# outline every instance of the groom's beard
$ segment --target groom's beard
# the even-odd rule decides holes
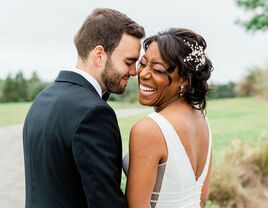
[[[104,70],[102,74],[101,75],[102,80],[106,87],[108,92],[113,93],[120,94],[124,93],[125,90],[127,85],[121,85],[120,82],[122,78],[122,75],[118,73],[114,66],[112,61],[111,58],[108,58],[107,62],[106,62]]]

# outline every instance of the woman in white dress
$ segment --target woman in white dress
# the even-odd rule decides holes
[[[211,62],[205,54],[206,42],[201,36],[188,29],[173,28],[148,38],[144,42],[145,54],[141,57],[138,69],[139,93],[139,102],[144,105],[154,107],[155,111],[136,123],[131,130],[130,136],[129,153],[123,160],[123,165],[127,173],[127,183],[126,194],[129,208],[191,208],[204,207],[208,194],[208,189],[211,159],[211,137],[208,122],[205,116],[206,96],[209,90],[207,82],[213,68]]]

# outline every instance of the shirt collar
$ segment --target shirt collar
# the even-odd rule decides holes
[[[95,78],[91,76],[91,75],[80,69],[76,68],[71,68],[67,69],[63,69],[65,70],[74,72],[81,75],[82,76],[90,83],[91,83],[98,93],[101,98],[102,96],[102,90],[100,85]]]

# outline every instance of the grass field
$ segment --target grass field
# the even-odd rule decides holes
[[[266,139],[268,138],[268,102],[266,102],[256,98],[234,98],[230,99],[208,100],[207,115],[209,120],[213,138],[213,145],[214,155],[218,155],[221,150],[226,148],[233,140],[238,139],[253,146],[257,140]],[[30,106],[30,103],[7,103],[5,104],[0,104],[0,127],[3,126],[21,123],[23,122],[26,114]],[[121,131],[123,141],[124,153],[127,152],[128,142],[128,137],[131,126],[137,121],[147,114],[140,114],[119,119],[119,124]],[[138,107],[140,104],[133,104],[109,102],[112,107],[116,109]]]
[[[23,123],[25,116],[27,112],[30,107],[31,103],[27,102],[23,103],[0,103],[0,127],[9,125]],[[109,102],[112,107],[116,109],[132,108],[141,106],[137,103],[123,103],[113,102]]]
[[[0,104],[0,127],[3,126],[10,125],[14,124],[23,123],[26,114],[30,106],[30,103],[3,103],[5,104]]]

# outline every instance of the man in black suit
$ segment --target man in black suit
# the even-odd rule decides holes
[[[125,15],[115,10],[109,9],[96,9],[86,20],[76,35],[74,39],[78,54],[78,59],[76,68],[61,71],[55,81],[38,95],[34,101],[28,113],[24,124],[23,135],[23,141],[25,164],[26,190],[26,208],[81,208],[85,207],[96,208],[120,208],[127,207],[126,200],[120,188],[121,179],[122,151],[121,138],[116,116],[113,110],[101,97],[106,93],[124,93],[129,77],[136,75],[136,68],[135,63],[139,57],[140,47],[140,41],[144,36],[144,29]]]

